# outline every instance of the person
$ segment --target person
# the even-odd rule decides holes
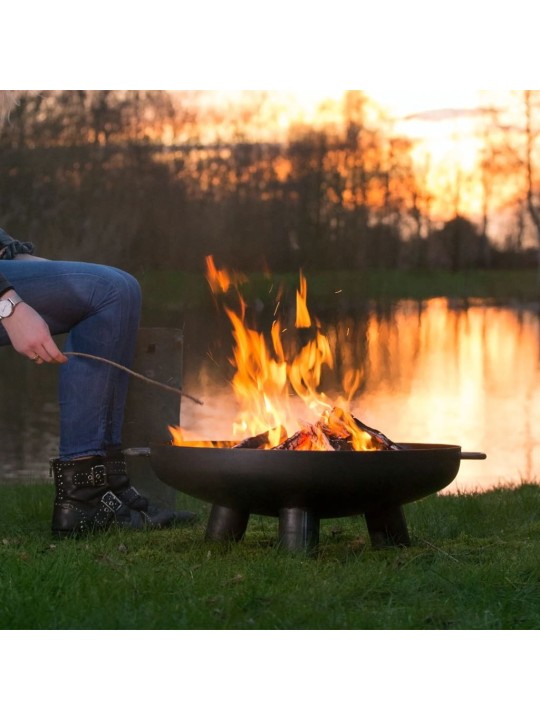
[[[35,255],[33,244],[19,241],[0,228],[0,345],[11,345],[17,352],[37,365],[48,363],[59,365],[58,394],[60,420],[58,456],[50,462],[55,489],[51,528],[54,537],[69,537],[114,527],[136,529],[169,527],[194,520],[194,513],[157,508],[131,485],[122,448],[122,427],[129,380],[128,374],[109,364],[65,353],[76,352],[103,358],[128,368],[133,363],[141,308],[141,292],[139,284],[133,276],[118,268],[86,262],[48,260]],[[57,345],[53,336],[68,333],[63,352]],[[5,96],[0,103],[1,122],[7,118]]]

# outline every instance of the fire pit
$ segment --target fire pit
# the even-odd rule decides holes
[[[234,429],[252,433],[238,443],[188,439],[182,428],[169,427],[174,444],[153,444],[149,450],[153,469],[164,483],[213,505],[205,534],[208,540],[237,541],[244,536],[251,513],[279,517],[279,544],[289,550],[313,551],[318,544],[321,519],[364,514],[373,546],[411,544],[402,506],[445,488],[457,475],[461,459],[484,458],[483,453],[463,453],[458,445],[396,443],[350,414],[351,401],[362,385],[363,370],[355,365],[340,368],[341,394],[334,402],[321,389],[323,369],[334,369],[334,359],[330,342],[317,319],[312,319],[307,307],[307,284],[302,272],[296,296],[295,333],[286,334],[277,314],[281,299],[277,301],[267,343],[264,334],[247,324],[247,304],[238,291],[243,279],[216,268],[211,257],[207,257],[207,279],[215,296],[234,290],[236,311],[228,304],[223,307],[231,323],[234,342],[232,364],[236,371],[231,384],[241,409]],[[290,397],[300,400],[309,418],[292,411]],[[299,429],[290,436],[285,429],[301,418]],[[320,414],[316,423],[311,420],[314,413]]]
[[[263,450],[239,448],[208,448],[155,444],[150,447],[150,461],[155,472],[161,480],[177,490],[212,504],[205,539],[227,542],[243,539],[251,514],[279,517],[278,542],[286,550],[312,552],[318,546],[320,519],[364,515],[373,547],[411,544],[402,506],[443,489],[457,476],[461,459],[484,459],[486,454],[462,452],[459,445],[399,443],[399,451],[365,452],[334,452]]]

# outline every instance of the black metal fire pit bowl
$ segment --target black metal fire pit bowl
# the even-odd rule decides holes
[[[314,552],[318,546],[320,519],[360,515],[365,517],[372,546],[376,548],[395,545],[409,546],[410,539],[402,506],[443,489],[457,476],[461,459],[484,459],[486,454],[462,451],[459,445],[400,443],[401,450],[362,452],[333,452],[184,447],[165,444],[151,444],[150,461],[156,475],[165,483],[182,492],[212,504],[206,531],[206,540],[231,542],[241,540],[245,534],[250,514],[279,517],[278,536],[280,546],[290,551]]]

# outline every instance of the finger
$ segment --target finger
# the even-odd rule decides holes
[[[33,361],[36,364],[42,364],[44,361],[42,357],[36,352],[35,352],[30,355],[28,355],[29,359]]]
[[[43,344],[38,353],[46,362],[53,363],[62,363],[67,362],[67,357],[63,354],[52,340],[49,342]]]

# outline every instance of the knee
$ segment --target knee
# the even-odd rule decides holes
[[[142,295],[141,288],[137,279],[128,273],[124,270],[119,270],[118,268],[114,268],[117,274],[123,279],[125,286],[125,291],[135,300],[140,300]]]
[[[142,293],[140,285],[137,279],[133,276],[125,271],[112,267],[104,267],[103,270],[108,282],[121,301],[126,304],[134,311],[139,311],[142,300]]]
[[[136,307],[140,306],[142,301],[142,291],[138,280],[130,274],[122,270],[118,270],[119,275],[122,277],[125,284],[125,291],[130,297],[131,303]]]

